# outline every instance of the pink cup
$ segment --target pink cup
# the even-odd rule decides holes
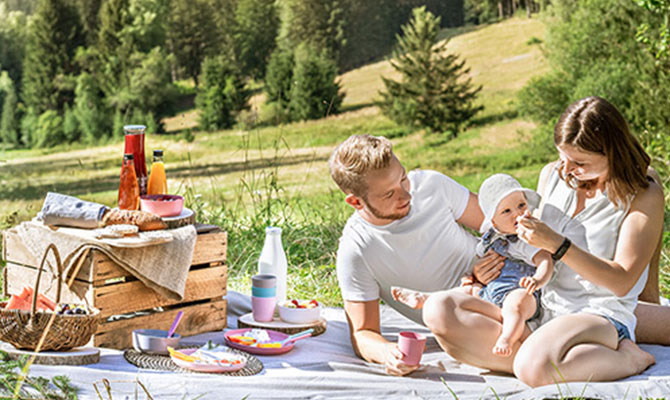
[[[409,365],[419,365],[426,343],[426,338],[424,335],[408,331],[403,331],[399,333],[398,340],[398,348],[404,354],[403,362]]]
[[[252,304],[252,315],[254,320],[258,322],[269,322],[273,320],[276,303],[276,297],[259,297],[251,296]]]

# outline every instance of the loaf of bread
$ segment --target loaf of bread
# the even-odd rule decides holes
[[[102,219],[102,226],[104,227],[112,225],[126,224],[138,226],[139,231],[147,231],[165,229],[168,227],[167,226],[158,215],[145,211],[135,210],[126,210],[112,209],[105,213]]]

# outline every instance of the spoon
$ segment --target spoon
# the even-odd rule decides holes
[[[171,338],[180,322],[183,315],[183,311],[179,311],[175,317],[175,318],[168,332],[167,338]]]
[[[290,336],[283,340],[275,343],[279,343],[279,347],[284,347],[285,344],[292,342],[309,337],[310,337],[314,330],[315,329],[311,328],[310,329],[303,331],[300,332]]]

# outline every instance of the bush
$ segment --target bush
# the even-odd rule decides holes
[[[570,88],[566,85],[566,81],[565,77],[559,74],[550,74],[533,78],[517,93],[518,103],[518,110],[520,114],[530,117],[538,121],[545,122],[551,121],[558,118],[560,115],[570,103]]]
[[[51,147],[66,142],[66,138],[63,129],[63,118],[54,110],[48,110],[41,114],[37,119],[37,123],[33,132],[33,135],[31,143],[34,147]]]
[[[297,49],[295,55],[295,64],[293,72],[293,85],[290,92],[289,113],[292,120],[301,120],[322,118],[339,111],[344,95],[340,90],[340,85],[335,80],[337,76],[337,65],[327,54],[326,50],[318,50],[303,42]]]
[[[205,58],[202,68],[203,73],[202,84],[196,97],[196,104],[200,111],[199,125],[206,130],[213,130],[229,128],[234,125],[237,114],[242,110],[248,108],[248,100],[251,94],[246,88],[239,71],[233,62],[223,56]]]

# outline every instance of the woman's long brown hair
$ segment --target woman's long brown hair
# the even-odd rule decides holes
[[[628,204],[639,190],[648,187],[647,172],[650,162],[650,158],[634,136],[630,133],[627,123],[619,111],[610,103],[603,98],[592,96],[577,101],[569,106],[559,119],[554,130],[554,142],[557,147],[563,145],[572,145],[583,151],[604,155],[608,161],[608,175],[606,179],[605,186],[608,198],[618,207]],[[573,177],[565,174],[562,165],[559,169],[559,175],[573,188],[588,188],[594,185],[596,181],[586,182],[580,182]]]

